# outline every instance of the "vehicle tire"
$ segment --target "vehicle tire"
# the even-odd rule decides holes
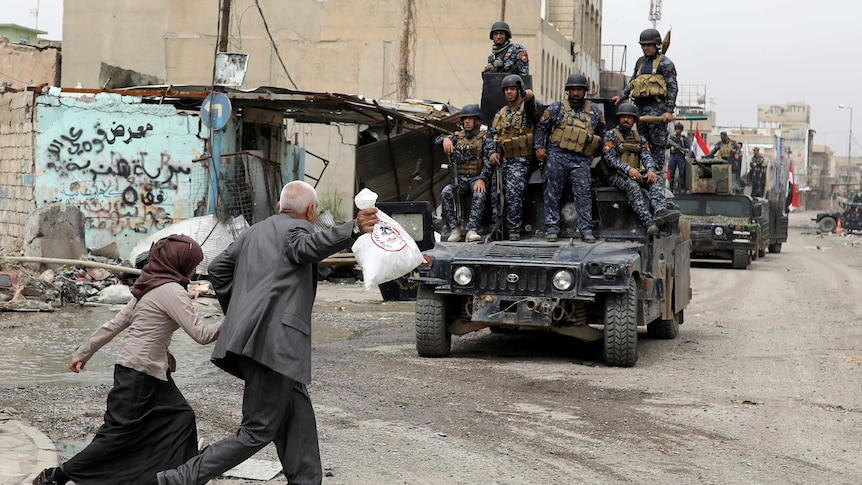
[[[757,249],[757,256],[761,258],[765,257],[767,253],[767,249],[766,247],[762,247]]]
[[[434,286],[426,285],[420,285],[417,290],[416,303],[416,321],[415,325],[416,347],[418,354],[423,357],[443,357],[449,354],[451,347],[451,334],[446,331],[447,319],[447,308],[445,296],[436,294]]]
[[[748,267],[750,260],[750,256],[748,251],[744,250],[734,250],[732,258],[731,267],[734,269],[745,269]]]
[[[608,296],[605,305],[604,340],[603,358],[606,364],[613,367],[633,367],[637,359],[637,291],[635,279],[630,279],[628,290],[624,293],[615,293]]]
[[[683,318],[683,310],[678,311],[680,312],[675,313],[671,319],[667,320],[660,319],[647,324],[647,333],[650,338],[659,339],[675,339],[678,333],[679,325]]]
[[[834,232],[837,226],[837,221],[832,217],[827,216],[822,218],[818,223],[818,228],[819,232],[824,233],[830,233]]]
[[[773,243],[775,244],[770,244],[768,249],[770,253],[772,253],[777,254],[781,252],[782,244],[783,243]]]

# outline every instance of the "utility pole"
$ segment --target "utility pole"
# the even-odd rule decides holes
[[[219,52],[227,52],[229,32],[230,15],[231,5],[231,0],[222,0],[221,5],[221,28],[219,34],[219,39],[218,48]]]
[[[501,12],[500,19],[501,21],[505,21],[506,7],[506,0],[501,0]]]

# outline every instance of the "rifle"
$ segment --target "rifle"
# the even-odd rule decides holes
[[[453,156],[450,154],[448,158],[451,169],[454,200],[454,207],[456,214],[456,218],[460,227],[463,223],[462,219],[460,182],[458,174],[457,164]]]
[[[670,137],[668,137],[667,142],[681,152],[684,156],[688,156],[689,153],[693,153],[691,149],[688,149],[683,146],[680,145]]]
[[[674,116],[672,120],[675,121],[697,121],[706,120],[709,118],[705,115],[689,115],[685,116]],[[639,117],[638,122],[650,123],[655,122],[662,122],[661,116],[657,115],[645,115]]]

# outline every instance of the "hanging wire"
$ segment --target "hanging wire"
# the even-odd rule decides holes
[[[283,60],[279,52],[276,44],[271,33],[269,28],[264,14],[259,4],[259,0],[255,0],[255,4],[259,12],[261,18],[263,22],[266,32],[271,42],[274,51],[282,67],[290,82],[294,89],[298,90],[299,89],[289,73]]]

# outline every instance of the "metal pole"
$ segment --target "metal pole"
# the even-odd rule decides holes
[[[218,48],[219,52],[227,52],[229,33],[230,14],[231,6],[231,0],[222,0],[221,15],[222,15],[221,22],[221,29],[219,35],[219,43]]]
[[[852,126],[853,110],[852,106],[844,105],[845,104],[840,104],[837,106],[841,109],[848,109],[850,112],[849,126],[848,141],[848,160],[847,173],[849,178],[851,174],[851,161],[852,139]]]

